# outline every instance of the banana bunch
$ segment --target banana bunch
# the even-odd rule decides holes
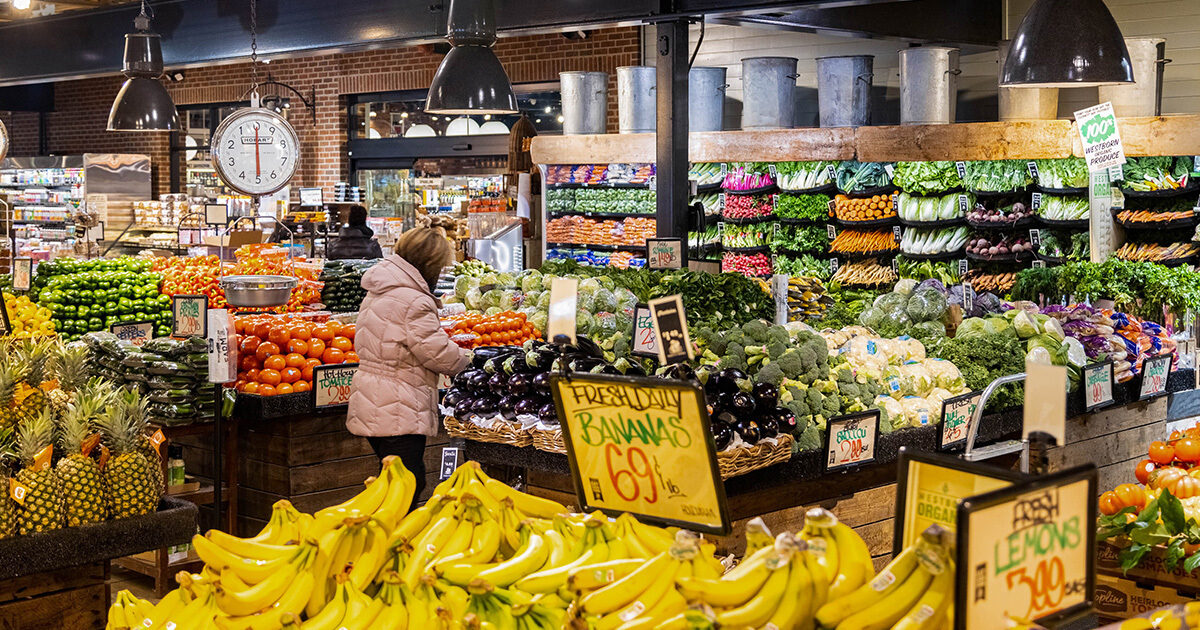
[[[871,555],[865,543],[854,531],[826,509],[817,507],[806,511],[804,526],[798,537],[805,543],[830,580],[827,596],[829,600],[837,599],[857,589],[874,575],[874,567]]]
[[[951,623],[955,575],[952,558],[947,546],[947,530],[935,525],[926,530],[915,544],[903,550],[877,576],[850,592],[830,600],[816,609],[816,622],[820,628],[842,630],[882,630],[888,628],[911,630],[949,627]]]
[[[108,612],[106,630],[124,630],[132,628],[142,627],[144,621],[152,612],[154,605],[135,596],[129,590],[121,590],[115,598],[113,603]]]

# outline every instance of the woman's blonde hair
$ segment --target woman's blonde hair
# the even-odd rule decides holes
[[[452,248],[442,228],[416,227],[405,232],[399,237],[394,252],[414,266],[432,289],[436,284],[441,271],[450,261],[452,254]]]

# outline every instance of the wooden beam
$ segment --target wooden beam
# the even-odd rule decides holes
[[[1188,115],[1130,118],[1118,118],[1118,127],[1126,155],[1137,156],[1165,155],[1169,156],[1190,155],[1200,155],[1200,115]],[[1073,129],[1072,139],[1074,143],[1073,153],[1082,157],[1082,145],[1077,130]]]
[[[877,126],[857,128],[855,142],[858,159],[864,162],[903,161],[1026,159],[1058,158],[1072,156],[1072,122],[1065,120],[969,123],[939,125]]]
[[[852,127],[836,128],[806,128],[759,131],[732,131],[693,133],[690,138],[689,156],[692,162],[755,161],[775,162],[780,161],[845,160],[855,157],[855,133]]]

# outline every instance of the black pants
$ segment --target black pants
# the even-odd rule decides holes
[[[424,454],[427,437],[423,435],[401,435],[382,437],[366,437],[380,460],[389,455],[399,456],[405,467],[415,476],[416,482],[413,500],[413,506],[417,503],[426,485],[426,472],[424,462]]]

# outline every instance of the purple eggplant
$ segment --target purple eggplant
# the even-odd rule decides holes
[[[476,398],[466,397],[461,400],[455,405],[454,412],[454,416],[461,421],[468,421],[476,415],[473,409]]]
[[[755,411],[755,400],[753,396],[744,392],[737,392],[730,397],[730,410],[739,417],[744,418],[749,416]]]
[[[510,394],[501,398],[498,404],[499,411],[502,417],[506,420],[511,421],[515,420],[517,413],[515,409],[516,405],[521,399],[517,396]]]
[[[509,377],[507,383],[507,389],[510,394],[519,395],[523,395],[528,393],[531,385],[531,375],[523,373],[516,373]]]
[[[543,405],[538,411],[538,418],[541,423],[557,423],[558,419],[555,406],[552,402]]]
[[[777,407],[771,414],[776,423],[779,434],[793,434],[798,428],[798,422],[794,413],[789,409],[785,407]]]
[[[493,395],[485,395],[475,400],[472,405],[472,412],[485,418],[493,416],[497,413],[499,398]]]
[[[468,384],[472,392],[481,394],[489,389],[489,383],[490,375],[482,370],[477,370],[471,376]]]
[[[752,395],[755,401],[755,406],[760,412],[768,410],[777,406],[779,392],[777,387],[769,383],[760,382],[754,384],[752,391]]]
[[[745,419],[733,424],[733,429],[741,438],[745,442],[749,445],[755,445],[761,438],[761,431],[758,423],[753,420]]]
[[[443,396],[442,405],[453,408],[461,401],[467,397],[466,392],[459,389],[454,388],[447,390]]]
[[[503,395],[507,393],[508,383],[508,379],[502,372],[498,372],[491,375],[488,380],[488,387],[491,392],[497,395]]]
[[[760,418],[756,421],[759,427],[760,435],[760,439],[767,439],[776,437],[779,432],[778,424],[777,423],[773,416],[768,415]]]
[[[531,382],[534,390],[539,394],[547,396],[551,394],[550,379],[550,374],[545,371],[534,376]]]
[[[731,427],[728,423],[720,421],[714,421],[711,426],[715,445],[717,451],[724,450],[732,440],[733,435],[733,431]]]
[[[544,403],[540,398],[532,396],[527,396],[517,400],[514,406],[514,410],[517,415],[536,415],[539,409]]]
[[[482,370],[474,369],[468,369],[460,372],[453,377],[452,382],[455,387],[460,388],[467,388],[471,387],[471,381],[477,373],[482,373]]]

